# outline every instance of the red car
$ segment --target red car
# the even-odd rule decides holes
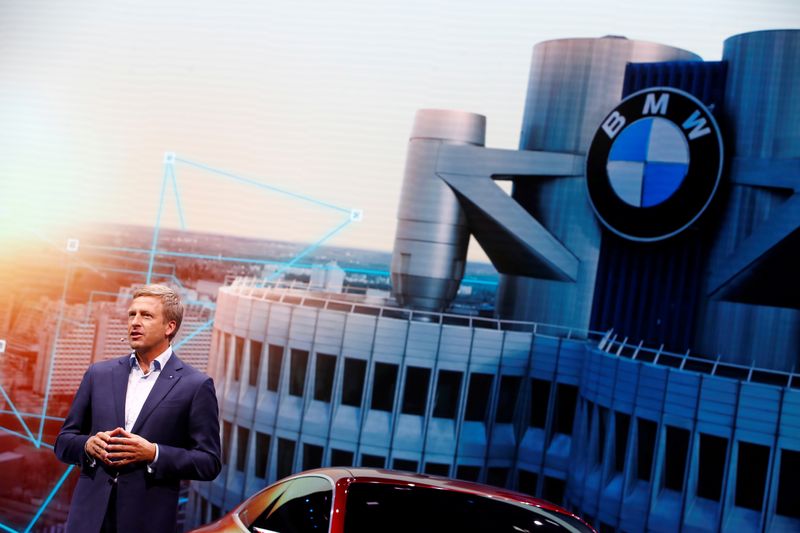
[[[280,480],[255,494],[218,521],[197,529],[193,533],[231,532],[276,533],[328,532],[332,533],[467,532],[516,533],[565,532],[594,533],[594,529],[577,516],[558,506],[520,493],[480,484],[435,476],[369,468],[323,468],[308,471]]]

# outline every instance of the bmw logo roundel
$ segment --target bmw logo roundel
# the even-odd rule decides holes
[[[631,94],[604,118],[591,143],[586,161],[587,188],[590,202],[597,216],[609,230],[627,239],[639,241],[657,241],[676,235],[691,225],[702,214],[713,198],[721,177],[723,158],[722,139],[715,118],[702,103],[686,92],[669,87],[654,87]]]

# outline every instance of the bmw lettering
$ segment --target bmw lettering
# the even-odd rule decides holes
[[[698,99],[683,91],[665,87],[656,87],[637,92],[627,97],[604,118],[591,143],[586,162],[587,185],[590,202],[600,221],[611,231],[624,238],[640,241],[656,241],[676,235],[693,224],[709,205],[718,187],[722,171],[723,147],[720,131],[712,114]]]

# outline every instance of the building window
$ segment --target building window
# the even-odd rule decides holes
[[[544,476],[543,493],[543,498],[546,500],[559,505],[563,502],[565,490],[565,481],[560,479],[548,476]]]
[[[477,482],[479,479],[481,471],[481,467],[477,466],[467,465],[458,465],[456,469],[456,475],[457,479],[468,481],[473,481]]]
[[[685,475],[686,463],[688,453],[690,434],[688,430],[671,426],[666,426],[666,437],[664,473],[664,484],[665,488],[679,492],[683,491]]]
[[[638,425],[637,430],[638,435],[637,452],[637,478],[646,482],[651,480],[651,472],[656,438],[657,426],[656,422],[641,418],[637,418]]]
[[[548,408],[551,385],[549,381],[535,378],[530,379],[531,394],[530,419],[529,423],[531,427],[545,429],[547,421]]]
[[[608,408],[598,407],[598,432],[597,451],[597,455],[595,458],[596,465],[601,465],[604,459],[606,440],[606,432],[608,417]]]
[[[344,372],[341,404],[357,407],[361,407],[366,366],[366,361],[359,359],[345,358],[344,363]]]
[[[720,500],[728,442],[728,440],[724,438],[711,435],[701,434],[700,439],[699,462],[697,488],[697,496],[717,501]]]
[[[385,468],[385,458],[381,456],[368,454],[362,454],[361,465],[365,467],[376,468]]]
[[[431,370],[427,368],[409,366],[406,370],[406,376],[402,407],[402,412],[406,414],[420,415],[424,415],[426,406]]]
[[[200,523],[202,524],[206,523],[209,519],[208,514],[208,502],[204,497],[199,497],[200,505]]]
[[[309,352],[305,350],[291,349],[291,359],[290,372],[289,393],[290,395],[299,396],[303,395],[304,386],[308,361]]]
[[[618,412],[615,412],[615,469],[618,473],[624,471],[630,419],[630,415]]]
[[[450,468],[449,464],[440,463],[426,462],[424,470],[426,474],[442,476],[446,477],[449,476]]]
[[[257,478],[267,479],[267,468],[270,444],[271,439],[270,435],[256,431],[256,446],[255,469],[255,474]]]
[[[371,404],[371,408],[377,410],[392,412],[397,378],[398,366],[393,364],[379,362],[375,364],[374,377]]]
[[[518,491],[532,496],[536,496],[537,492],[538,474],[522,469],[518,470]]]
[[[307,470],[322,467],[323,448],[322,446],[305,443],[303,446],[303,470]]]
[[[418,468],[418,462],[413,460],[401,459],[395,458],[392,463],[392,468],[398,470],[410,472],[416,472]]]
[[[517,402],[521,380],[519,376],[514,376],[502,375],[500,381],[500,390],[495,419],[496,423],[512,423]]]
[[[314,393],[314,399],[319,401],[330,402],[331,400],[336,360],[335,356],[317,353],[316,362],[316,369]]]
[[[296,445],[295,441],[288,439],[278,438],[277,478],[280,479],[292,474],[294,469],[293,465]]]
[[[228,362],[230,343],[231,335],[223,332],[222,336],[220,358],[223,363],[223,367],[227,374],[227,360]]]
[[[263,347],[263,343],[259,341],[251,340],[250,347],[250,358],[249,381],[249,385],[255,387],[257,383]]]
[[[331,466],[354,466],[354,453],[350,451],[337,449],[331,449],[331,460],[330,462]]]
[[[594,405],[592,402],[584,400],[584,408],[586,415],[584,422],[585,423],[583,436],[588,442],[591,436],[592,426],[594,414]]]
[[[465,416],[465,420],[472,421],[478,421],[485,422],[487,413],[491,400],[491,391],[493,379],[493,375],[482,373],[473,373],[470,375]]]
[[[223,420],[222,431],[222,445],[223,463],[227,464],[230,451],[230,447],[232,432],[232,425],[230,421]]]
[[[278,391],[284,351],[284,346],[270,344],[268,347],[268,364],[267,389],[276,392]]]
[[[221,508],[218,506],[212,503],[211,508],[211,520],[214,521],[218,520],[221,516]]]
[[[238,336],[235,336],[234,359],[234,381],[241,381],[242,361],[243,355],[244,339]]]
[[[506,487],[508,479],[509,469],[505,467],[489,467],[487,471],[487,484],[498,487]]]
[[[766,478],[769,465],[770,448],[767,446],[744,442],[739,442],[736,480],[735,506],[761,511],[764,497]]]
[[[247,456],[247,450],[249,438],[249,429],[245,427],[239,426],[237,428],[237,446],[236,465],[236,469],[241,472],[244,472]]]
[[[440,370],[436,390],[433,417],[451,419],[455,419],[457,411],[461,382],[463,374],[461,372],[446,370]]]
[[[800,518],[800,491],[797,486],[798,480],[797,476],[800,471],[800,451],[781,449],[780,466],[776,513],[780,515],[796,518]]]
[[[562,383],[558,383],[556,387],[556,392],[554,412],[556,417],[554,421],[554,432],[566,435],[572,435],[574,418],[577,402],[578,390],[577,386]]]

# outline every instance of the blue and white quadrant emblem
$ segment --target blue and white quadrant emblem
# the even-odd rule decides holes
[[[671,87],[653,87],[630,94],[605,116],[593,138],[586,156],[586,184],[589,201],[598,218],[607,229],[624,239],[647,242],[662,240],[678,234],[692,225],[704,212],[714,197],[722,175],[723,151],[722,137],[715,119],[707,107],[691,94]]]
[[[689,148],[684,135],[674,123],[659,117],[639,119],[622,131],[612,145],[607,162],[607,171],[610,183],[615,193],[626,203],[635,207],[650,207],[660,204],[672,196],[680,187],[687,174],[689,167]]]

